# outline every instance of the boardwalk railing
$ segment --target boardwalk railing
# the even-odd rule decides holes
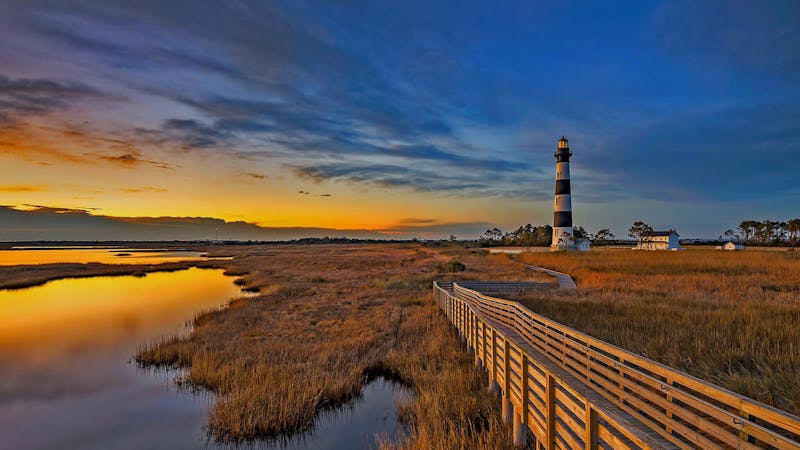
[[[515,443],[524,443],[527,428],[536,439],[535,448],[723,448],[754,449],[759,448],[800,449],[800,418],[789,414],[601,341],[539,315],[516,302],[488,296],[477,291],[482,287],[473,283],[433,282],[434,298],[475,354],[476,361],[485,367],[489,375],[489,386],[502,390],[504,418],[513,422]],[[519,288],[487,286],[489,292],[516,292]]]

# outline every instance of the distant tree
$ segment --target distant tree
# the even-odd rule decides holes
[[[588,238],[588,234],[586,230],[581,226],[578,226],[573,228],[573,234],[574,238],[579,239],[584,239]]]
[[[745,220],[740,223],[739,228],[741,232],[743,242],[748,243],[752,240],[756,238],[756,231],[761,225],[760,221],[751,220]]]
[[[726,240],[732,241],[734,240],[738,240],[737,237],[732,229],[729,229],[725,231],[724,235]]]
[[[497,242],[501,241],[503,237],[503,232],[499,228],[495,227],[487,230],[481,237],[482,240]]]
[[[795,218],[797,219],[792,219],[787,222],[785,228],[788,234],[788,238],[789,244],[793,247],[800,245],[800,218]]]
[[[614,234],[608,228],[604,228],[597,231],[598,232],[594,235],[593,244],[598,245],[606,244],[607,243],[615,238]]]
[[[652,227],[646,223],[641,221],[635,221],[632,226],[632,227],[628,229],[628,236],[637,240],[641,242],[642,235],[649,232],[653,231]]]
[[[535,232],[537,245],[546,246],[550,246],[552,243],[552,239],[553,229],[551,225],[545,225],[536,228]]]

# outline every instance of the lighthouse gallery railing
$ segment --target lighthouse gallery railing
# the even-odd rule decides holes
[[[433,282],[433,292],[435,300],[484,364],[491,380],[496,381],[537,440],[536,448],[733,448],[752,449],[761,448],[800,449],[800,418],[794,416],[596,339],[537,314],[516,302],[487,296],[450,282]],[[599,402],[586,392],[586,385],[608,401]],[[625,411],[625,417],[613,413],[612,409]],[[611,402],[616,408],[603,407]],[[654,432],[662,439],[652,439]],[[552,364],[563,370],[552,370]]]

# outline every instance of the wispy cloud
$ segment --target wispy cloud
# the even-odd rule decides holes
[[[173,169],[173,166],[164,162],[151,160],[143,158],[141,154],[137,152],[133,153],[125,153],[117,155],[111,155],[92,153],[84,153],[84,156],[91,157],[101,161],[123,167],[131,168],[143,165],[147,165],[162,169]]]
[[[302,166],[290,166],[296,175],[316,182],[327,181],[335,181],[360,184],[368,184],[383,188],[401,188],[424,192],[437,191],[468,195],[477,191],[488,191],[492,189],[492,185],[478,177],[467,174],[449,173],[438,172],[435,168],[427,169],[419,169],[397,165],[379,164],[353,164],[343,163]]]
[[[269,176],[261,173],[251,172],[240,172],[239,171],[240,175],[257,180],[265,180],[269,178]]]
[[[22,193],[43,192],[49,190],[47,186],[43,185],[0,185],[0,192],[9,193]]]
[[[17,78],[13,79],[0,74],[0,125],[8,125],[21,117],[46,114],[59,109],[65,109],[80,100],[90,98],[111,99],[112,97],[88,86],[78,83],[57,81],[46,79]]]
[[[122,188],[121,191],[127,193],[164,193],[169,191],[165,188],[161,188],[150,186],[143,186],[145,187],[133,188]]]

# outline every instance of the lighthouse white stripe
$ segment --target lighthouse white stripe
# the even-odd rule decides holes
[[[570,178],[569,163],[567,162],[557,162],[556,167],[556,180],[568,179]]]
[[[571,211],[571,195],[567,194],[560,195],[556,195],[554,201],[554,212],[567,211]]]

